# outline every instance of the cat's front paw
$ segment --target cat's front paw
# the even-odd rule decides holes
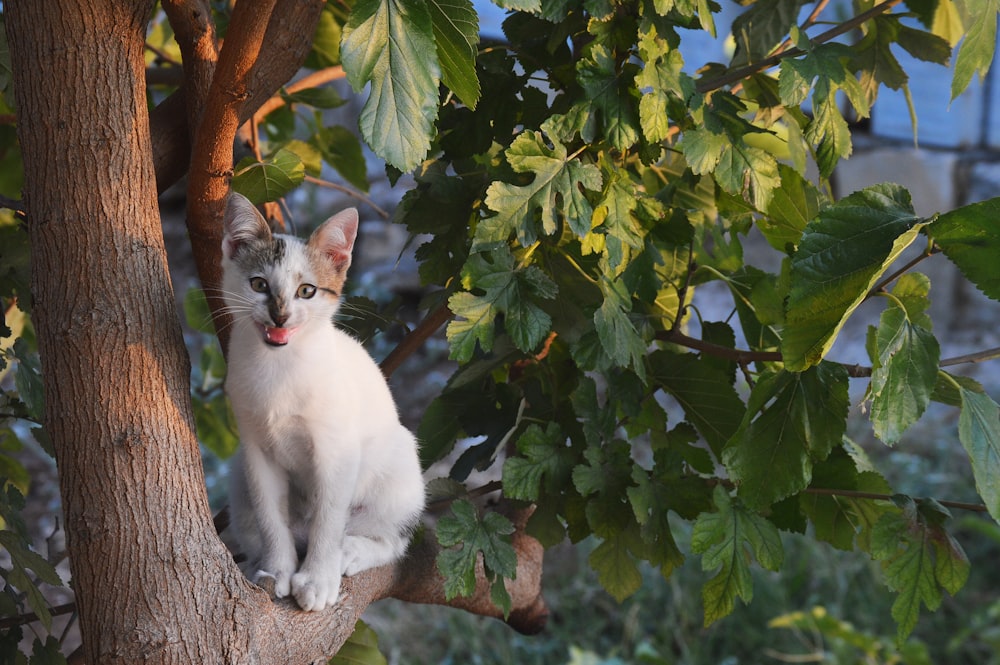
[[[306,572],[299,572],[291,577],[291,591],[300,607],[306,611],[318,611],[333,605],[338,598],[341,581],[340,575],[329,575]]]
[[[363,538],[355,536],[346,536],[344,541],[342,561],[344,576],[352,576],[368,568],[366,552],[367,548]]]
[[[291,575],[287,573],[274,573],[264,570],[258,570],[252,578],[253,582],[262,588],[273,598],[283,598],[289,595],[291,588]]]

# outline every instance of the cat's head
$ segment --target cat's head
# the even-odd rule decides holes
[[[329,326],[338,306],[358,227],[358,212],[353,208],[345,210],[328,219],[316,229],[307,241],[289,235],[272,233],[266,221],[249,200],[234,192],[229,198],[224,220],[224,235],[222,247],[223,288],[228,310],[238,326],[249,322],[258,331],[263,342],[271,346],[285,346],[298,333],[316,325]]]

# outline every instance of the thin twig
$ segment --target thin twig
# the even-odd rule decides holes
[[[9,209],[23,216],[26,212],[23,201],[14,199],[1,195],[0,196],[0,208]]]
[[[921,262],[926,259],[942,251],[937,248],[932,248],[910,261],[905,265],[892,273],[870,291],[867,297],[870,297],[875,294],[883,292],[887,286]]]
[[[312,176],[306,175],[304,181],[323,187],[335,190],[345,194],[362,202],[369,206],[384,220],[388,220],[390,216],[389,213],[376,204],[371,198],[358,191],[348,187]]]
[[[940,361],[939,366],[944,367],[970,363],[977,363],[1000,358],[1000,347],[994,348],[951,358]]]
[[[344,78],[346,75],[341,66],[335,66],[316,71],[294,82],[287,85],[284,89],[286,93],[293,94],[302,90],[318,87],[326,83]],[[275,95],[262,104],[255,114],[259,120],[278,108],[286,104],[286,99],[279,95]]]
[[[893,496],[888,494],[851,490],[809,487],[803,490],[804,493],[818,495],[838,497],[866,499],[884,501],[893,501]],[[981,504],[943,500],[936,500],[941,505],[950,508],[974,512],[988,512],[987,506]]]
[[[656,339],[673,343],[720,358],[733,361],[740,364],[755,362],[783,362],[782,353],[775,351],[754,351],[727,347],[691,337],[677,330],[657,332]],[[977,363],[1000,358],[1000,347],[945,359],[939,361],[939,368],[970,363]],[[845,369],[851,378],[866,378],[871,376],[873,370],[871,367],[857,364],[838,363]]]
[[[39,620],[39,616],[34,612],[16,616],[0,619],[0,630],[5,630],[9,628],[26,624]],[[71,602],[49,608],[49,612],[51,616],[58,616],[71,613],[76,610],[76,602]]]
[[[459,499],[473,499],[502,490],[503,486],[501,480],[495,480],[489,482],[482,486],[467,491],[460,495],[444,497],[428,502],[427,507],[431,509],[442,506],[449,505],[453,502]]]
[[[154,54],[159,61],[180,67],[181,63],[161,49],[150,44],[147,41],[144,48]]]
[[[803,23],[799,26],[799,30],[804,33],[809,28],[813,26],[817,21],[819,16],[829,4],[829,0],[818,0],[813,9]],[[791,38],[786,38],[770,55],[776,55],[785,51],[793,44]]]
[[[386,357],[380,365],[381,372],[388,378],[411,355],[418,349],[445,323],[450,320],[453,315],[446,303],[433,310],[408,334],[399,343]]]
[[[782,353],[776,352],[752,351],[732,348],[698,339],[687,335],[679,330],[675,330],[664,331],[655,335],[658,340],[671,342],[689,348],[706,353],[710,355],[739,363],[760,362],[782,362]]]

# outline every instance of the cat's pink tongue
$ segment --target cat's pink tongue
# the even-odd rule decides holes
[[[287,344],[297,329],[297,328],[278,328],[263,326],[264,340],[267,344],[274,346],[282,346]]]

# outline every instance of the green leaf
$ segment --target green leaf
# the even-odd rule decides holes
[[[959,439],[969,455],[977,490],[994,520],[1000,521],[1000,408],[988,395],[961,387],[960,391],[962,403],[959,421]]]
[[[312,47],[305,64],[308,68],[319,69],[336,66],[341,64],[340,46],[342,34],[342,29],[330,5],[326,5],[320,15],[316,30],[311,41]]]
[[[512,578],[516,575],[517,555],[511,543],[510,535],[514,530],[513,524],[497,512],[488,512],[480,519],[473,504],[466,500],[459,500],[452,503],[452,515],[443,516],[438,522],[437,535],[439,543],[446,549],[439,553],[437,560],[438,569],[445,578],[446,597],[449,601],[459,595],[468,596],[476,590],[476,562],[481,551],[487,578],[492,576]]]
[[[730,66],[738,66],[761,60],[767,56],[782,40],[796,24],[800,7],[809,0],[759,0],[752,7],[734,20],[732,26],[732,34],[736,44],[736,51]]]
[[[638,44],[640,57],[644,63],[642,70],[635,76],[635,84],[643,93],[639,105],[639,115],[640,125],[647,141],[651,143],[662,141],[669,136],[670,128],[668,107],[672,100],[678,100],[686,103],[696,92],[696,87],[692,78],[683,72],[684,60],[679,49],[671,47],[669,41],[658,34],[651,24],[640,28]]]
[[[940,347],[937,340],[930,331],[911,322],[902,308],[892,305],[881,314],[876,340],[877,358],[873,359],[874,367],[871,380],[872,420],[876,436],[889,445],[898,442],[904,431],[920,418],[929,403],[937,378]]]
[[[1000,197],[957,208],[941,215],[927,227],[927,233],[942,250],[949,259],[956,264],[964,276],[992,299],[1000,301],[1000,272],[996,268],[996,261],[1000,246],[1000,226],[995,222],[1000,216]]]
[[[755,219],[756,224],[769,244],[776,249],[783,252],[798,245],[806,225],[818,215],[822,196],[818,189],[790,166],[779,163],[778,170],[782,186],[774,190],[772,197],[766,209],[766,215]]]
[[[703,106],[694,113],[694,119],[699,125],[684,132],[678,147],[682,150],[693,172],[698,175],[712,174],[719,186],[729,194],[742,195],[759,210],[766,210],[774,190],[780,185],[777,162],[773,155],[762,149],[747,144],[743,137],[749,133],[763,131],[744,120],[741,115],[746,109],[741,101],[730,95],[715,95],[712,100],[712,106]]]
[[[997,26],[997,15],[1000,10],[1000,0],[976,0],[978,1],[966,3],[966,9],[970,13],[967,31],[958,51],[956,59],[951,89],[951,100],[955,99],[967,88],[974,74],[978,73],[981,79],[985,77],[992,61],[996,44]]]
[[[634,559],[627,546],[627,537],[624,533],[604,540],[593,550],[588,559],[589,564],[598,574],[598,578],[602,586],[620,603],[639,589],[642,584],[642,578]]]
[[[645,374],[644,360],[646,344],[627,315],[631,310],[631,299],[622,280],[602,279],[600,284],[604,298],[604,302],[594,315],[594,323],[597,334],[603,348],[613,362],[620,367],[630,367],[643,378]]]
[[[354,133],[341,126],[321,127],[314,136],[314,141],[324,161],[336,170],[347,181],[362,191],[367,192],[369,187],[366,162],[361,145]]]
[[[239,443],[236,422],[224,393],[220,390],[210,398],[193,398],[192,402],[198,439],[203,445],[222,459],[227,459],[235,453]],[[221,356],[221,351],[216,350],[217,355]]]
[[[947,66],[952,54],[952,47],[948,40],[936,34],[919,30],[899,23],[898,28],[897,43],[913,57],[924,61],[931,62]]]
[[[849,316],[866,297],[878,279],[907,246],[911,244],[924,223],[913,211],[908,192],[897,185],[882,184],[854,193],[822,211],[816,220],[808,224],[798,248],[791,261],[791,289],[788,298],[781,352],[788,369],[798,371],[815,364],[826,354]]]
[[[845,431],[849,402],[847,373],[842,366],[831,363],[823,363],[800,374],[783,371],[761,377],[752,390],[742,425],[723,450],[722,459],[734,483],[738,486],[740,498],[753,508],[765,508],[806,488],[811,481],[813,464],[826,459],[833,447],[839,444]]]
[[[561,216],[579,237],[590,231],[592,207],[582,190],[598,191],[602,183],[600,171],[596,165],[582,163],[575,158],[567,155],[566,146],[553,139],[551,149],[546,145],[539,132],[521,132],[505,152],[506,159],[515,172],[533,175],[532,183],[525,185],[517,185],[504,182],[493,182],[488,188],[485,203],[496,215],[480,221],[475,232],[473,251],[501,242],[506,242],[512,232],[516,232],[521,246],[530,247],[537,238],[537,220],[539,216],[545,233],[551,235],[557,230],[557,215]]]
[[[479,24],[478,15],[470,0],[428,0],[443,82],[465,105],[474,110],[480,97],[480,85],[476,71],[477,46],[479,42]]]
[[[363,137],[376,154],[404,173],[413,170],[427,154],[438,109],[438,88],[440,74],[431,16],[426,3],[421,0],[359,0],[354,6],[345,28],[341,48],[342,59],[347,78],[356,92],[360,92],[366,84],[371,83],[369,97],[362,110],[359,124]]]
[[[894,16],[879,16],[867,24],[867,33],[857,46],[857,53],[852,64],[860,70],[860,84],[866,95],[869,105],[876,100],[880,84],[897,91],[907,84],[908,78],[890,47],[897,42],[900,28],[899,19]],[[932,35],[928,35],[936,44],[942,41]]]
[[[449,297],[448,306],[457,317],[448,324],[446,333],[451,349],[450,358],[461,363],[470,361],[478,345],[484,352],[492,349],[494,337],[494,322],[498,312],[488,300],[468,292],[458,292]]]
[[[635,215],[640,194],[634,184],[616,168],[607,179],[602,198],[593,213],[593,224],[595,231],[603,231],[605,240],[603,252],[613,272],[616,273],[628,263],[632,253],[643,249],[644,245],[645,230],[638,221]]]
[[[864,551],[870,550],[871,532],[876,522],[886,511],[894,509],[889,502],[858,496],[851,496],[848,492],[889,495],[893,492],[884,477],[873,471],[860,470],[855,460],[839,448],[825,461],[814,466],[811,488],[833,490],[829,495],[816,492],[801,493],[799,497],[799,504],[814,526],[816,538],[844,551],[851,551],[856,547]]]
[[[678,401],[685,413],[686,418],[694,425],[716,455],[720,454],[724,445],[738,429],[745,413],[745,406],[733,387],[725,372],[704,359],[699,358],[692,354],[657,351],[649,357],[652,379]]]
[[[447,327],[447,336],[452,348],[452,358],[466,363],[471,357],[477,342],[485,352],[492,348],[495,321],[498,315],[504,314],[504,326],[517,348],[530,353],[542,342],[551,328],[551,317],[535,303],[535,299],[553,299],[557,292],[556,284],[536,266],[515,267],[513,257],[507,247],[501,246],[491,250],[488,260],[484,254],[474,254],[468,260],[464,273],[465,281],[469,288],[482,292],[481,296],[467,291],[454,293],[449,299],[449,306],[456,317]]]
[[[942,601],[941,587],[953,594],[963,586],[968,576],[968,561],[960,546],[944,530],[941,523],[948,513],[938,506],[919,506],[911,500],[906,500],[902,511],[885,514],[874,527],[872,541],[872,557],[882,563],[887,585],[898,594],[891,611],[897,623],[897,644],[902,643],[917,624],[921,603],[934,612]]]
[[[517,441],[517,450],[524,457],[508,457],[503,464],[503,476],[504,494],[510,498],[529,501],[537,501],[544,486],[551,488],[563,487],[570,476],[573,460],[566,445],[566,438],[556,423],[550,423],[544,432],[538,424],[530,425]]]
[[[841,111],[837,97],[838,91],[843,91],[861,117],[867,117],[870,111],[868,98],[848,64],[855,55],[855,51],[840,43],[828,43],[816,46],[809,45],[807,53],[801,58],[784,58],[780,65],[779,92],[782,102],[789,106],[800,106],[806,99],[812,86],[812,103],[813,116],[805,132],[806,139],[817,146],[816,160],[823,178],[829,177],[838,159],[848,157],[852,150],[850,131]]]
[[[232,189],[245,196],[256,205],[276,200],[286,195],[304,180],[305,169],[302,159],[295,153],[286,149],[280,149],[262,161],[258,161],[251,157],[245,158],[236,165],[231,183]]]
[[[388,661],[378,648],[378,636],[374,630],[363,621],[359,620],[352,634],[342,646],[335,657],[329,660],[329,665],[386,665]]]
[[[0,544],[9,554],[11,561],[11,569],[5,572],[4,576],[7,582],[24,594],[28,605],[38,617],[47,630],[52,630],[52,617],[46,600],[27,571],[31,570],[39,581],[55,586],[62,586],[62,581],[55,569],[48,561],[30,549],[26,539],[10,530],[1,530],[0,535]]]
[[[691,539],[692,552],[702,555],[702,570],[709,571],[718,569],[718,573],[706,583],[702,590],[705,614],[704,623],[706,627],[731,613],[737,597],[748,603],[752,600],[753,590],[747,549],[768,570],[778,570],[783,559],[783,549],[777,528],[767,520],[731,499],[721,484],[715,488],[714,497],[718,512],[701,514],[694,523]]]
[[[299,103],[305,104],[318,109],[330,109],[337,108],[346,104],[348,100],[344,99],[339,93],[336,88],[331,85],[309,88],[291,93],[282,92],[281,95],[286,102],[294,104]]]
[[[617,150],[624,152],[636,143],[639,137],[639,120],[636,105],[637,96],[634,91],[634,81],[628,71],[620,71],[615,59],[603,45],[595,44],[589,51],[588,56],[577,62],[577,79],[584,91],[587,119],[580,136],[590,144],[602,136]],[[594,115],[598,116],[602,134],[598,135],[596,131],[598,120]]]
[[[930,305],[929,295],[930,291],[930,280],[926,275],[914,272],[908,272],[898,279],[891,292],[893,297],[904,309],[908,320],[914,325],[919,326],[929,331],[932,329],[932,322],[926,312]]]
[[[34,422],[43,422],[45,410],[45,400],[44,385],[42,379],[40,360],[37,352],[33,350],[25,337],[20,337],[15,340],[13,347],[13,354],[17,362],[17,368],[14,377],[14,384],[19,399],[23,403]]]
[[[43,644],[41,639],[36,637],[32,645],[32,654],[28,665],[66,665],[68,659],[63,655],[60,641],[54,635],[47,635]]]
[[[320,152],[314,145],[298,139],[294,139],[283,144],[281,148],[297,154],[303,163],[304,172],[309,175],[316,177],[320,175],[322,168],[322,156]]]
[[[494,0],[494,4],[503,9],[511,10],[516,12],[539,13],[541,10],[541,0]]]

